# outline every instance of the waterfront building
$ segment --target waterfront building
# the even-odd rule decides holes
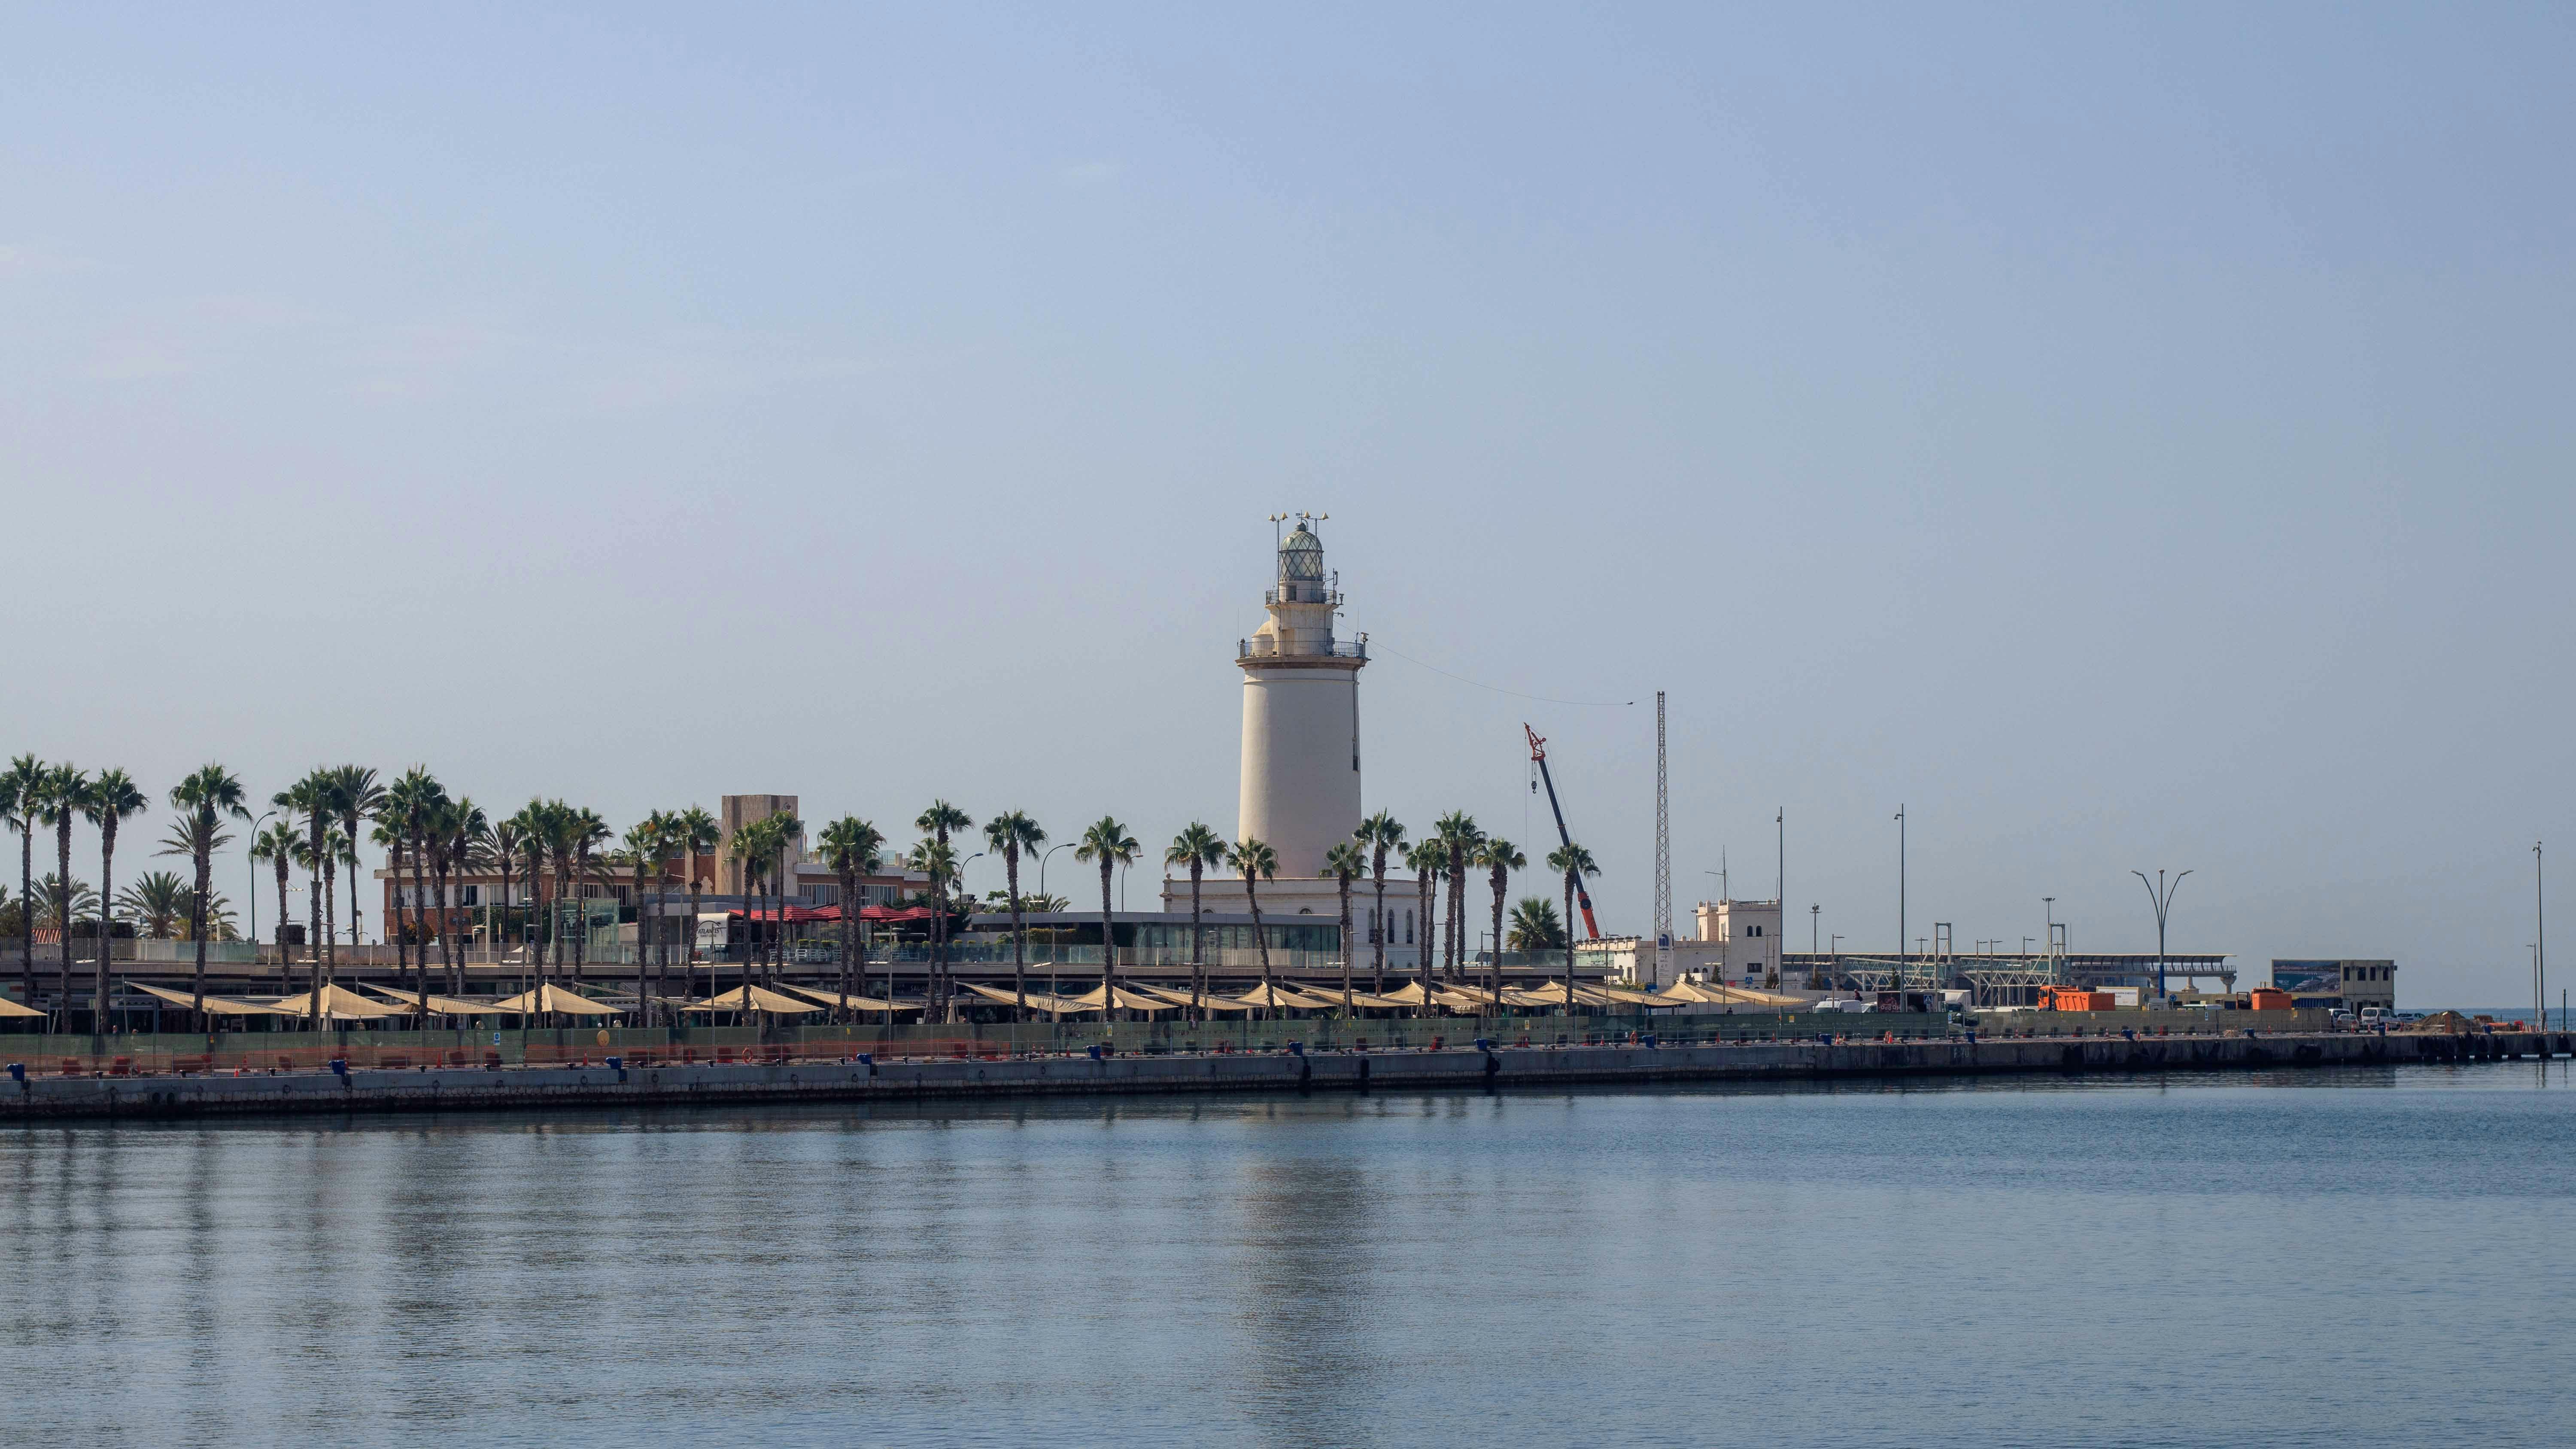
[[[1783,978],[1782,912],[1779,900],[1722,900],[1698,903],[1695,910],[1700,942],[1716,950],[1700,952],[1704,967],[1725,984],[1765,988],[1804,985],[1804,974],[1794,983]]]
[[[2394,1011],[2396,962],[2384,959],[2276,960],[2271,961],[2271,986],[2289,995],[2298,1007],[2339,1007],[2355,1009],[2372,1006]]]

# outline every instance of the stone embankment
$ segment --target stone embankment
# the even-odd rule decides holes
[[[2463,1036],[2341,1033],[2180,1038],[2009,1039],[1534,1048],[1502,1046],[1466,1050],[814,1061],[779,1064],[627,1065],[289,1072],[143,1077],[50,1077],[16,1070],[0,1082],[0,1121],[508,1110],[1137,1093],[1543,1088],[1597,1084],[1788,1081],[2022,1073],[2130,1073],[2446,1063],[2570,1055],[2576,1035],[2513,1033]]]

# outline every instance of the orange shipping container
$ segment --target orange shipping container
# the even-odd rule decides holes
[[[2293,1000],[2287,992],[2271,989],[2256,989],[2250,992],[2249,1009],[2260,1011],[2269,1010],[2293,1010]]]
[[[2114,1009],[2115,1001],[2111,993],[2075,988],[2049,988],[2049,1008],[2060,1011],[2106,1011]]]

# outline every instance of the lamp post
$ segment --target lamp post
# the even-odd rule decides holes
[[[1902,992],[1906,967],[1908,963],[1906,929],[1906,811],[1901,803],[1900,808],[1894,817],[1900,828],[1900,923],[1899,940],[1900,956],[1894,986]]]
[[[2536,840],[2533,850],[2535,861],[2535,916],[2536,938],[2534,945],[2535,1008],[2545,1012],[2545,894],[2543,872],[2543,843]]]
[[[258,843],[258,832],[261,824],[279,813],[273,809],[263,813],[253,820],[249,832],[250,840],[246,850],[246,862],[251,872],[251,884],[249,892],[250,916],[250,938],[255,962],[260,939],[258,925],[259,874],[255,853]]]
[[[1049,956],[1047,963],[1049,970],[1049,992],[1051,996],[1060,995],[1058,979],[1055,969],[1057,960],[1055,954],[1060,928],[1050,927],[1048,931]],[[1068,840],[1050,847],[1042,853],[1040,863],[1039,894],[1046,899],[1052,910],[1052,898],[1047,896],[1045,885],[1046,865],[1052,854],[1072,846],[1078,842]]]
[[[2173,892],[2178,889],[2181,879],[2193,872],[2188,869],[2173,877],[2170,887],[2164,883],[2166,872],[2160,868],[2155,882],[2148,882],[2142,871],[2132,870],[2149,890],[2158,927],[2157,997],[2166,997],[2166,923]]]
[[[1817,954],[1818,933],[1820,922],[1820,904],[1811,904],[1811,955]]]

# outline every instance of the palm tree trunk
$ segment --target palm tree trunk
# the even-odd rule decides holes
[[[93,1004],[93,1016],[96,1030],[101,1036],[107,1033],[110,1016],[109,990],[110,942],[110,903],[112,899],[112,860],[116,831],[116,820],[111,810],[103,809],[101,822],[102,876],[100,885],[99,912]]]
[[[1574,1010],[1574,938],[1572,932],[1575,907],[1576,882],[1574,872],[1568,871],[1564,885],[1565,967],[1565,984],[1564,999],[1566,1014],[1571,1017]]]
[[[1502,924],[1508,887],[1508,875],[1498,868],[1493,876],[1493,929],[1491,967],[1489,979],[1495,1014],[1501,1016],[1503,1004],[1500,995],[1502,971]]]
[[[1191,941],[1193,996],[1193,1019],[1203,1024],[1206,1020],[1205,992],[1208,973],[1204,964],[1201,898],[1203,866],[1200,860],[1193,857],[1190,868],[1192,912]]]
[[[695,868],[693,851],[692,855],[690,888],[691,910],[687,928],[685,965],[683,995],[695,996],[694,976],[697,944],[697,923],[701,908],[703,883]]]
[[[361,943],[360,883],[358,871],[353,864],[351,874],[348,880],[348,893],[351,905],[351,945],[354,951]],[[352,852],[356,849],[358,842],[356,830],[358,820],[353,816],[345,822]]]
[[[1102,969],[1104,1025],[1116,1022],[1114,982],[1116,953],[1111,885],[1114,864],[1104,853],[1100,869],[1103,906],[1103,956]]]
[[[337,862],[326,858],[322,863],[322,890],[324,914],[322,943],[326,954],[324,977],[326,985],[336,985],[336,897],[333,889],[336,883]]]
[[[32,833],[35,826],[33,807],[29,802],[21,802],[19,808],[22,813],[22,884],[19,898],[21,921],[21,984],[24,1003],[32,1006],[34,998],[32,955],[34,908],[32,893]]]
[[[191,934],[194,941],[193,1010],[199,1031],[211,1032],[212,1027],[204,1006],[204,986],[206,971],[206,942],[211,883],[211,864],[210,835],[201,832],[194,841],[195,884],[191,915]]]
[[[1349,1018],[1353,1010],[1353,965],[1351,957],[1351,926],[1350,895],[1351,877],[1346,873],[1338,873],[1339,916],[1340,942],[1342,956],[1345,1018]]]
[[[424,892],[423,857],[427,852],[426,841],[415,835],[401,850],[407,856],[412,879],[415,915],[424,928],[424,938],[418,951],[408,953],[418,968],[413,977],[415,988],[419,993],[420,1025],[427,1028],[426,977],[427,933],[437,928],[431,923],[443,920],[445,891],[442,886],[438,890],[435,907],[430,904],[433,898]],[[399,875],[395,894],[399,900]],[[432,874],[435,879],[436,869],[433,861]],[[398,961],[398,973],[403,963]]]
[[[405,866],[405,854],[401,840],[397,838],[386,845],[385,867],[389,874],[388,906],[385,916],[385,939],[397,947],[397,978],[398,982],[408,969],[407,917],[403,901],[402,883]]]
[[[61,817],[57,827],[58,841],[58,870],[55,912],[59,930],[59,965],[58,1002],[68,1024],[72,967],[72,886],[70,845],[72,804],[68,800],[60,802]]]
[[[1373,960],[1373,993],[1382,996],[1385,990],[1386,947],[1390,933],[1385,907],[1386,875],[1383,847],[1377,851],[1373,866],[1374,902],[1372,935],[1374,939]]]
[[[1258,1010],[1267,1011],[1272,997],[1272,978],[1269,954],[1258,901],[1257,892],[1252,875],[1247,872],[1245,879],[1248,900],[1252,916],[1262,984],[1261,998],[1264,1005]],[[1267,1019],[1260,1017],[1257,1010],[1255,1019]]]
[[[1023,933],[1023,906],[1017,886],[1018,878],[1019,852],[1015,843],[1003,853],[1006,870],[1006,887],[1011,905],[1013,957],[1016,1009],[1023,1019],[1027,1011]]]
[[[1433,981],[1432,958],[1433,923],[1432,912],[1434,886],[1432,872],[1420,869],[1417,873],[1417,921],[1416,964],[1417,980],[1427,995],[1418,1009],[1419,1016],[1429,1017],[1432,1009],[1428,995]]]

